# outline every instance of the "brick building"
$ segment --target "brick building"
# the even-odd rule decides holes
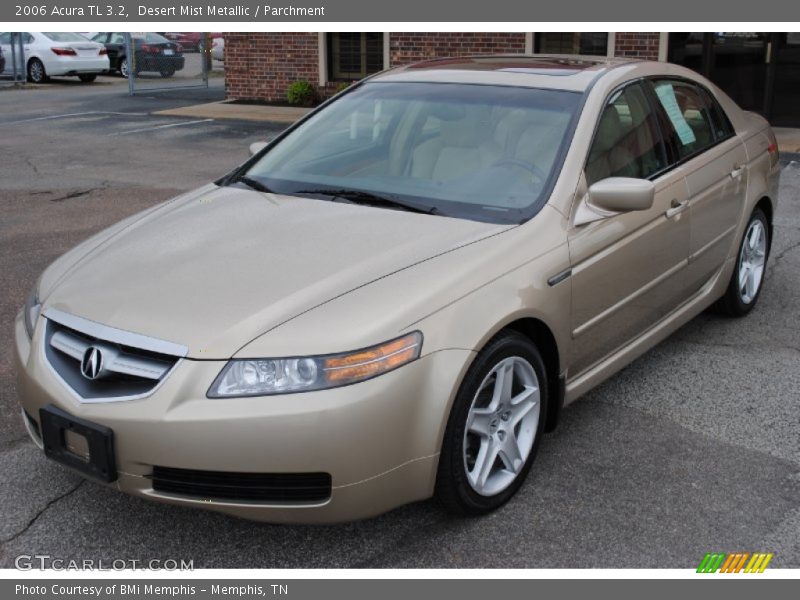
[[[357,80],[373,72],[430,58],[497,53],[555,53],[634,57],[652,60],[667,60],[688,66],[704,74],[723,88],[744,108],[764,113],[776,124],[799,126],[800,120],[800,33],[665,33],[653,32],[623,33],[444,32],[406,33],[401,32],[299,33],[225,33],[226,94],[228,98],[259,101],[283,101],[289,84],[302,79],[313,83],[323,96],[331,95],[342,82]]]

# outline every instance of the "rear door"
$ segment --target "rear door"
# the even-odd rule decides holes
[[[681,169],[672,164],[670,151],[663,138],[657,108],[645,82],[639,81],[611,94],[598,124],[586,164],[584,188],[607,177],[630,177],[653,180],[656,190],[653,206],[648,210],[613,215],[591,223],[572,227],[568,236],[572,266],[573,311],[571,328],[574,341],[570,364],[570,377],[579,375],[645,331],[678,306],[686,297],[686,266],[690,232],[686,183]]]
[[[690,200],[691,231],[687,274],[690,291],[695,292],[712,279],[721,268],[733,243],[736,230],[745,203],[747,186],[746,151],[721,108],[706,89],[692,81],[676,79],[653,79],[652,84],[669,123],[671,140],[686,176]]]

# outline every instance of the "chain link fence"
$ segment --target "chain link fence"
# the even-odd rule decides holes
[[[11,86],[25,83],[27,76],[25,64],[22,33],[16,32],[8,32],[0,34],[0,86]]]
[[[169,33],[161,34],[146,32],[120,34],[124,37],[121,49],[112,58],[112,48],[109,44],[109,58],[113,69],[117,69],[128,81],[130,94],[184,88],[208,87],[209,77],[225,77],[221,62],[215,61],[212,57],[213,39],[222,39],[220,34],[200,33]]]

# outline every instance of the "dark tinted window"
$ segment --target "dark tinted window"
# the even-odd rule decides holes
[[[606,56],[608,49],[608,33],[600,32],[567,33],[557,32],[543,32],[535,34],[535,46],[534,51],[537,53],[595,55]]]
[[[383,55],[384,35],[380,32],[351,32],[347,33],[327,33],[328,71],[329,79],[337,81],[358,80],[383,69]]]
[[[702,88],[684,81],[668,80],[654,80],[655,92],[667,116],[680,158],[685,158],[713,145],[719,135],[715,135],[719,125],[719,117],[715,117],[716,108],[708,94]]]
[[[667,158],[656,115],[653,111],[642,85],[637,83],[614,93],[610,99],[601,116],[589,154],[586,169],[587,180],[590,185],[595,182],[608,177],[617,176],[639,178],[648,178],[667,167]]]

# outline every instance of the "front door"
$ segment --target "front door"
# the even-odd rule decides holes
[[[654,205],[648,210],[624,213],[572,228],[568,237],[572,268],[573,313],[571,325],[573,341],[569,369],[571,378],[591,367],[645,331],[678,306],[686,297],[685,267],[687,262],[690,231],[687,188],[682,170],[671,166],[653,101],[643,83],[635,83],[612,94],[598,124],[585,169],[585,178],[588,185],[608,177],[633,177],[653,180],[656,188]]]

